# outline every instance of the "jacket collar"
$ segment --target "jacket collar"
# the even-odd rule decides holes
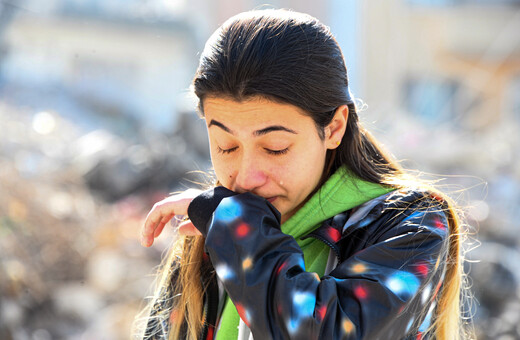
[[[335,252],[338,257],[340,256],[339,241],[354,230],[367,225],[378,218],[382,213],[382,206],[385,201],[394,192],[390,192],[377,197],[351,209],[340,213],[324,221],[319,228],[318,228],[304,236],[300,239],[305,239],[311,237],[319,239],[330,247]]]

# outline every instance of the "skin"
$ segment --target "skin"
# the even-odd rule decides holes
[[[345,104],[338,108],[332,121],[324,130],[324,138],[321,139],[314,121],[299,108],[290,104],[280,103],[256,97],[240,102],[231,99],[219,97],[207,97],[203,102],[205,118],[209,137],[211,158],[215,173],[220,184],[231,190],[239,193],[250,192],[265,198],[280,211],[283,223],[295,213],[306,201],[319,183],[324,170],[327,150],[337,148],[345,132],[348,115],[348,108]],[[147,217],[142,230],[141,242],[143,246],[151,246],[155,237],[161,233],[165,225],[176,215],[186,215],[189,202],[201,192],[193,188],[178,195],[171,196],[155,204]],[[180,225],[178,230],[180,234],[189,235],[200,234],[188,220]]]

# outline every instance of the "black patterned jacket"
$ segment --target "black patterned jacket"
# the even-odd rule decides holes
[[[188,211],[191,220],[205,237],[207,257],[201,273],[203,284],[208,287],[204,300],[205,327],[199,339],[213,339],[218,325],[219,291],[214,271],[255,340],[273,339],[421,339],[434,318],[437,294],[442,285],[449,237],[446,204],[436,196],[420,190],[396,190],[331,218],[305,237],[313,237],[325,243],[331,250],[327,271],[322,277],[305,270],[302,251],[294,239],[280,231],[280,214],[267,200],[249,193],[237,194],[222,187],[217,187],[198,196],[191,204]],[[144,339],[167,339],[169,327],[167,318],[154,318],[165,305],[155,304]],[[164,295],[171,294],[166,287]],[[175,281],[175,269],[171,278]]]

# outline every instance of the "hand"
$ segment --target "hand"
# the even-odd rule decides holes
[[[199,195],[202,191],[195,189],[189,189],[181,193],[170,196],[154,204],[147,216],[141,232],[141,242],[142,246],[149,247],[153,244],[154,239],[161,234],[166,224],[176,215],[187,215],[187,210],[189,205],[194,198]],[[202,235],[189,220],[181,223],[178,227],[179,234],[184,235]]]

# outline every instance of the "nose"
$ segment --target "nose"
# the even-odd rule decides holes
[[[240,164],[238,168],[238,172],[236,176],[235,183],[235,192],[251,192],[265,184],[267,180],[267,176],[260,163],[260,160],[252,154],[243,154],[240,160]]]

